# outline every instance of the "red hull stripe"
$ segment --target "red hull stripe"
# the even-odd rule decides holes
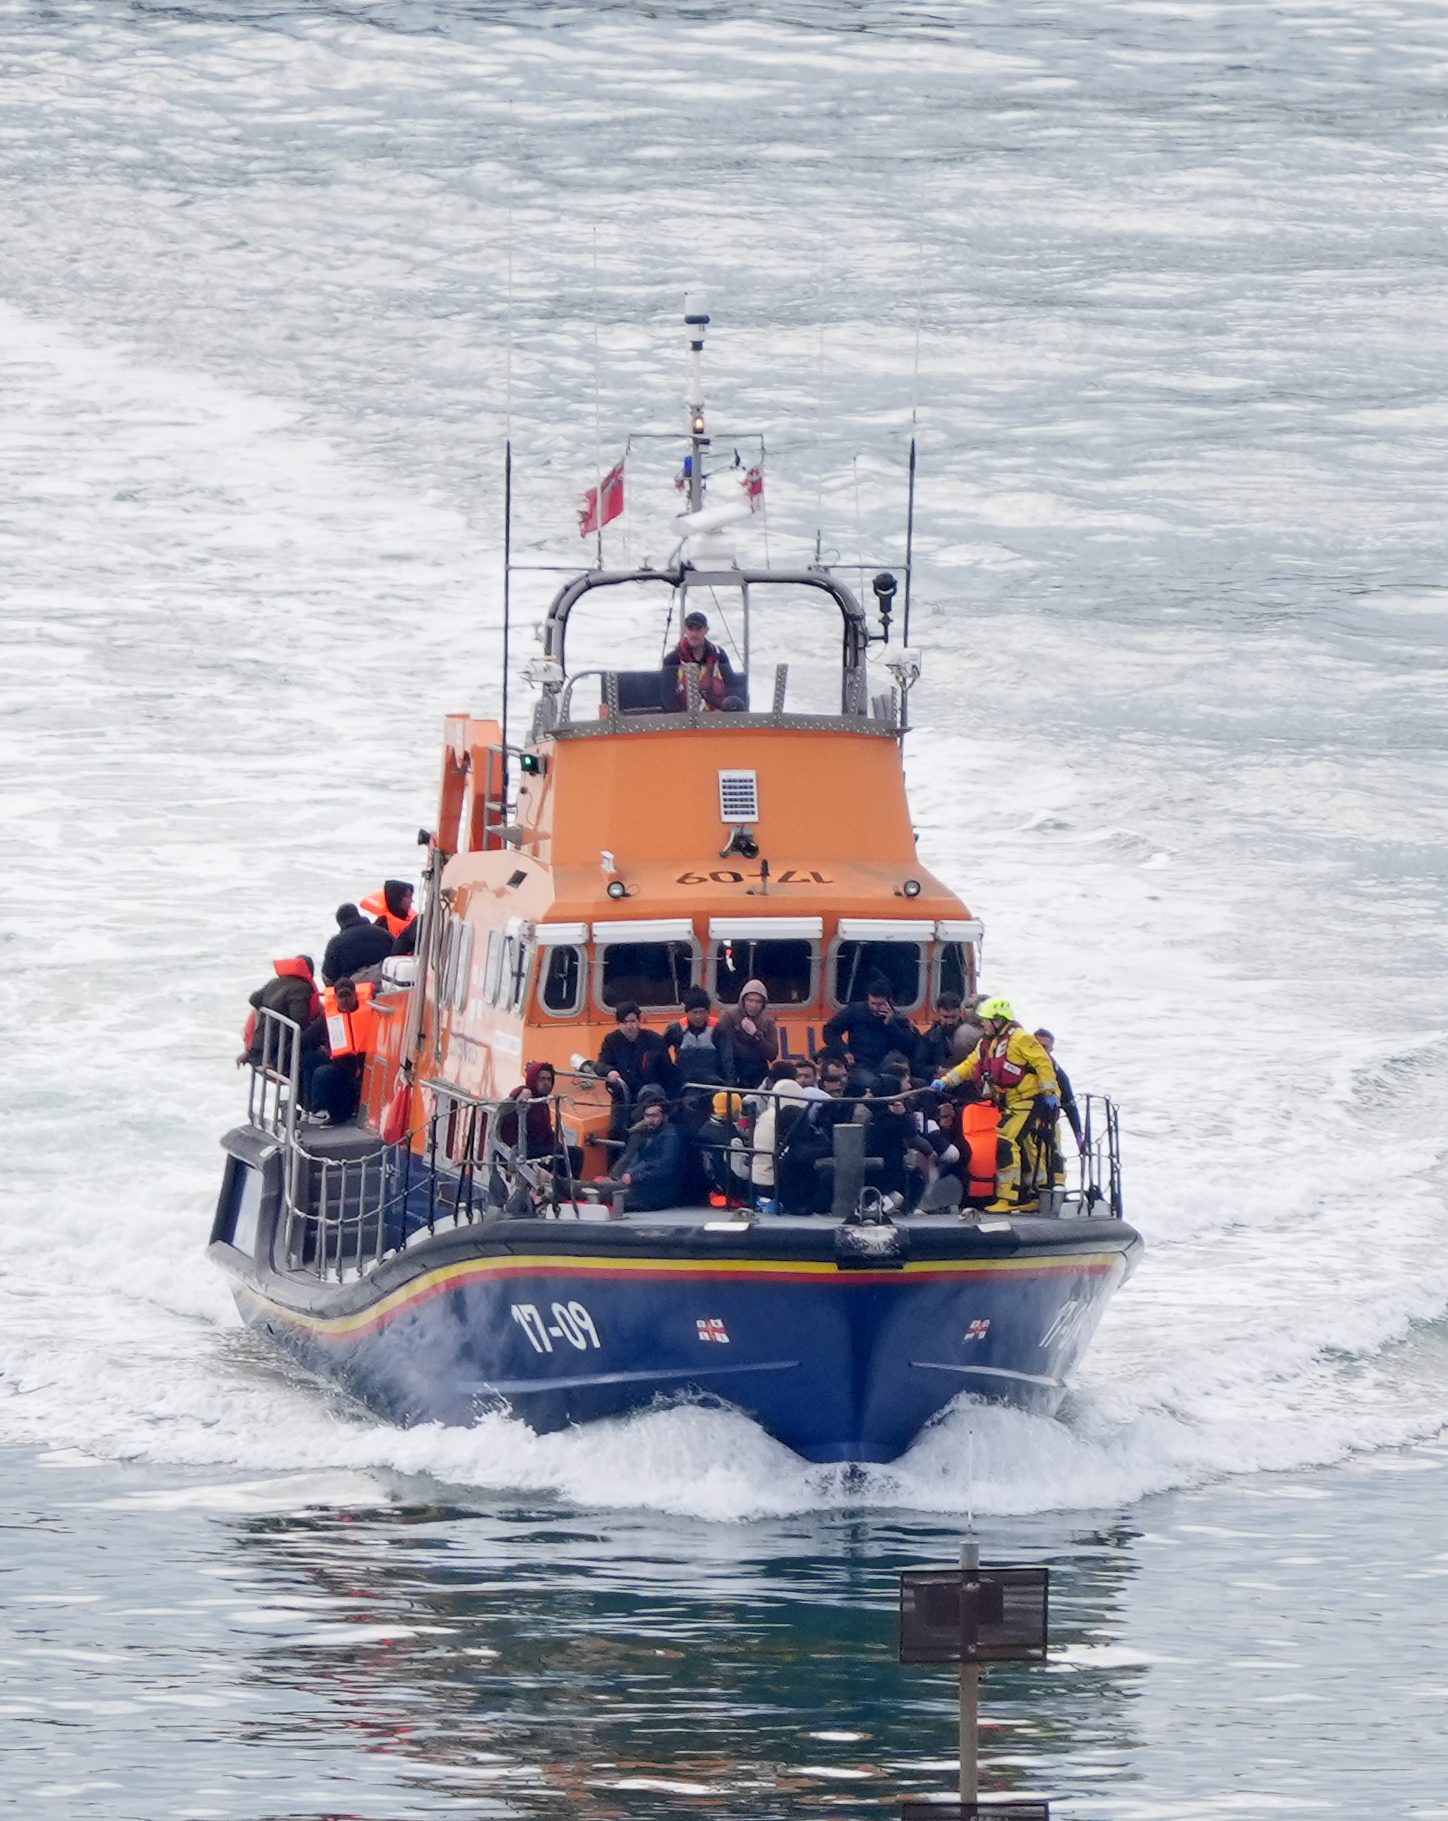
[[[922,1281],[959,1281],[1004,1276],[1039,1278],[1109,1275],[1123,1264],[1120,1253],[1078,1255],[1057,1260],[1025,1259],[980,1260],[969,1263],[908,1262],[899,1270],[841,1272],[833,1262],[653,1260],[627,1260],[547,1255],[468,1260],[430,1272],[387,1296],[370,1309],[341,1317],[321,1317],[285,1308],[248,1285],[245,1292],[273,1316],[320,1339],[351,1340],[379,1330],[436,1297],[469,1284],[546,1276],[631,1283],[717,1284],[733,1280],[835,1287],[920,1285]]]

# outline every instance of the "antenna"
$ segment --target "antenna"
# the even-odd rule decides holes
[[[501,726],[502,730],[502,798],[506,809],[508,781],[508,701],[510,638],[511,529],[512,519],[512,450],[510,437],[505,446],[503,609]]]
[[[601,369],[599,339],[598,250],[596,225],[592,235],[593,317],[594,384],[595,402],[595,466],[596,566],[601,571],[604,563],[603,542],[604,503],[603,494],[601,411]]]
[[[912,434],[910,446],[907,516],[907,536],[904,568],[905,580],[902,621],[902,644],[909,646],[911,589],[913,566],[913,532],[915,508],[917,461],[916,437]]]
[[[685,327],[690,356],[688,408],[690,413],[691,454],[687,461],[690,511],[698,511],[703,503],[703,453],[707,446],[702,367],[702,356],[705,332],[710,319],[707,308],[707,297],[701,290],[685,293]]]

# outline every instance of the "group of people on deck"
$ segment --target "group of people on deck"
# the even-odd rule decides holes
[[[829,1163],[837,1124],[865,1123],[868,1182],[898,1207],[932,1212],[970,1204],[995,1212],[1028,1212],[1059,1175],[1058,1122],[1064,1117],[1080,1147],[1083,1130],[1069,1080],[1053,1059],[1050,1031],[1026,1032],[1005,1000],[940,993],[935,1022],[920,1031],[895,1009],[889,980],[877,974],[862,999],[842,1007],[823,1027],[824,1046],[812,1057],[784,1056],[763,980],[746,980],[736,1005],[717,1008],[702,986],[686,991],[681,1016],[661,1031],[645,1026],[638,1003],[623,1001],[595,1062],[583,1067],[606,1082],[612,1101],[610,1170],[594,1187],[640,1211],[711,1199],[719,1204],[751,1200],[767,1210],[799,1214],[828,1212],[833,1194]],[[370,1005],[386,961],[413,953],[417,931],[411,884],[389,879],[379,894],[337,908],[338,929],[324,950],[319,987],[308,955],[275,961],[275,977],[251,995],[252,1012],[239,1062],[291,1071],[291,1055],[260,1010],[277,1011],[298,1028],[303,1108],[312,1119],[341,1125],[356,1117],[376,1014]],[[499,1137],[542,1169],[576,1182],[583,1166],[580,1149],[567,1143],[556,1113],[557,1077],[552,1063],[534,1061],[511,1097],[521,1105],[501,1122]]]
[[[737,1005],[715,1010],[707,991],[694,987],[684,998],[684,1016],[660,1032],[644,1026],[639,1005],[624,1001],[590,1071],[606,1080],[614,1105],[609,1137],[616,1154],[610,1172],[593,1186],[599,1194],[622,1193],[628,1207],[643,1211],[710,1198],[719,1203],[751,1199],[766,1210],[799,1214],[828,1212],[833,1197],[829,1169],[835,1125],[851,1121],[866,1123],[870,1183],[899,1207],[931,1212],[972,1204],[994,1212],[1028,1212],[1059,1172],[1056,1126],[1064,1115],[1079,1146],[1083,1132],[1069,1081],[1052,1059],[1052,1034],[1025,1032],[1004,1000],[941,994],[935,1023],[920,1032],[895,1010],[888,981],[876,976],[863,999],[842,1009],[824,1027],[826,1046],[814,1057],[783,1057],[763,981],[746,981]],[[556,1128],[539,1125],[532,1156],[549,1150],[561,1167],[564,1148]],[[552,1066],[534,1064],[521,1095],[536,1092],[539,1078],[554,1083]]]
[[[336,909],[337,932],[324,949],[319,987],[310,955],[300,955],[274,961],[274,978],[249,996],[251,1007],[238,1064],[269,1065],[286,1075],[291,1069],[290,1047],[281,1032],[256,1015],[264,1008],[280,1014],[299,1028],[302,1107],[317,1122],[342,1124],[356,1117],[376,1016],[370,1005],[387,959],[414,954],[417,930],[413,885],[403,880],[387,880],[379,891],[357,903],[346,902]]]

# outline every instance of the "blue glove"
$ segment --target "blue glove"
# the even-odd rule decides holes
[[[931,1088],[933,1092],[940,1094],[948,1092],[948,1084],[943,1078],[939,1078],[931,1082]]]
[[[1060,1109],[1060,1099],[1058,1094],[1046,1094],[1041,1097],[1042,1103],[1047,1110],[1054,1113],[1058,1113]]]

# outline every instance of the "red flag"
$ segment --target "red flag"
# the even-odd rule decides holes
[[[764,483],[762,466],[756,465],[746,472],[743,482],[743,489],[749,502],[751,511],[757,511],[763,507]]]
[[[621,515],[624,509],[624,477],[625,457],[621,459],[603,478],[599,487],[588,490],[580,516],[580,535],[587,536]],[[599,504],[600,494],[602,499],[602,509],[600,514]]]

